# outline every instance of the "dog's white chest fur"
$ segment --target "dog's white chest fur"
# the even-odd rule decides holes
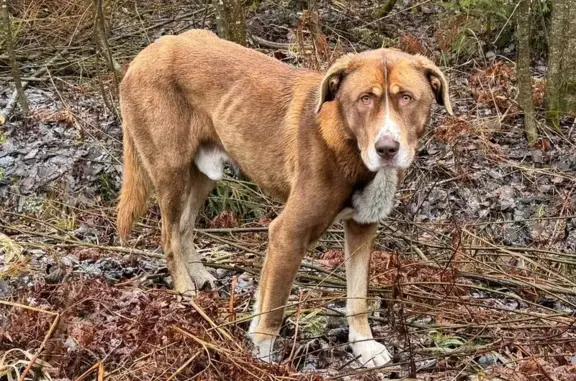
[[[352,208],[348,207],[341,211],[336,218],[336,220],[343,220],[352,219],[360,224],[376,223],[388,216],[391,211],[394,204],[394,197],[396,192],[398,177],[396,168],[385,168],[379,170],[373,180],[368,184],[361,191],[357,191],[352,197]]]

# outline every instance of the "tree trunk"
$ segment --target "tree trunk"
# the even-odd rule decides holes
[[[519,104],[524,113],[524,124],[526,136],[530,146],[536,143],[538,136],[532,94],[532,78],[530,70],[531,57],[530,40],[531,27],[530,22],[531,4],[533,0],[521,0],[517,12],[517,26],[516,30],[518,43],[517,62],[517,78],[519,91],[518,98]]]
[[[566,49],[564,71],[567,78],[564,82],[564,101],[561,105],[561,110],[570,115],[576,116],[576,6],[573,4],[570,8],[570,15],[567,27],[568,43]]]
[[[563,98],[567,96],[565,83],[569,82],[568,73],[570,71],[567,65],[571,59],[567,57],[570,49],[569,44],[570,39],[574,40],[575,36],[570,36],[569,26],[574,23],[569,23],[571,8],[569,4],[571,0],[552,0],[552,7],[551,24],[549,40],[548,68],[546,82],[546,115],[548,123],[559,129],[559,120],[564,108],[561,104],[565,103]]]
[[[1,10],[3,23],[5,28],[5,38],[7,54],[9,55],[12,74],[15,84],[16,91],[18,95],[18,99],[23,113],[27,114],[29,109],[28,104],[21,81],[20,71],[18,65],[12,40],[11,23],[7,4],[7,0],[2,0]]]
[[[240,0],[213,0],[213,5],[215,10],[218,33],[220,37],[229,40],[245,46],[246,42],[245,18]]]

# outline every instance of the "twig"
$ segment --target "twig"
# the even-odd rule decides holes
[[[201,350],[197,352],[192,356],[177,369],[171,376],[167,378],[167,381],[173,380],[176,376],[184,370],[202,351]]]
[[[226,330],[219,326],[205,313],[203,309],[192,300],[188,301],[196,311],[214,328],[223,336],[232,343],[236,345],[238,349],[242,350],[242,349],[238,343],[234,340]]]
[[[204,11],[205,9],[194,10],[196,11],[186,13],[180,16],[167,20],[158,23],[137,31],[125,34],[118,35],[110,38],[109,42],[114,42],[134,36],[138,34],[147,32],[151,30],[156,29],[171,23],[185,19],[187,19],[200,13]]]
[[[27,82],[44,82],[49,80],[49,78],[45,77],[40,78],[28,77],[21,77],[21,80]],[[0,77],[0,80],[7,81],[14,81],[13,78],[14,77]]]
[[[19,381],[24,381],[26,376],[43,350],[47,342],[51,336],[56,327],[58,323],[60,318],[60,314],[57,314],[54,319],[37,352],[34,356],[30,361],[20,377]]]
[[[141,255],[160,259],[164,259],[164,255],[154,253],[144,250],[115,246],[109,246],[99,245],[77,240],[36,232],[24,231],[15,227],[3,226],[6,228],[26,234],[30,234],[60,241],[65,242],[65,244],[58,244],[59,247],[76,247],[81,246],[132,254]],[[504,286],[523,287],[530,286],[546,292],[576,296],[576,289],[571,289],[563,287],[529,283],[524,281],[518,281],[511,279],[498,278],[490,276],[458,271],[457,275],[465,278],[504,285]],[[345,286],[345,279],[337,274],[333,274],[326,270],[312,265],[303,264],[302,267],[307,267],[332,275],[339,279],[329,279],[308,274],[298,274],[298,279],[307,279],[311,281],[320,281],[327,282],[330,287],[336,287],[340,288]],[[255,273],[248,269],[239,267],[206,262],[205,265],[209,267],[230,269]],[[221,240],[227,243],[247,251],[258,255],[262,254],[239,245],[235,245],[225,240]],[[370,291],[380,292],[385,290],[371,287]],[[21,243],[27,245],[42,246],[41,244],[35,243]],[[210,236],[219,239],[219,237],[208,234]]]
[[[576,283],[563,275],[559,273],[557,274],[552,270],[545,267],[525,256],[519,253],[514,252],[509,250],[500,250],[505,253],[521,259],[530,263],[536,267],[545,271],[549,273],[550,276],[556,275],[575,288],[575,294],[576,292]],[[489,245],[494,247],[498,247],[497,245],[493,244],[487,240],[465,229],[461,229],[470,236],[475,238]]]
[[[278,49],[289,50],[292,48],[293,44],[287,43],[282,43],[270,41],[264,39],[255,35],[251,35],[251,39],[255,41],[257,44],[265,46],[274,49]]]
[[[409,7],[401,9],[393,13],[389,13],[373,21],[366,24],[365,23],[365,27],[368,27],[377,23],[385,19],[393,17],[399,14],[421,6],[432,1],[433,0],[425,0],[421,2]]]
[[[204,231],[197,230],[198,232],[211,238],[227,244],[231,246],[245,251],[252,254],[262,257],[264,257],[264,254],[246,247],[224,239]],[[333,275],[340,280],[344,281],[347,279],[337,274],[333,274],[330,272],[320,267],[310,264],[302,263],[302,267],[308,268],[313,270],[331,275]]]
[[[234,307],[235,297],[235,291],[237,283],[237,276],[233,276],[230,288],[229,310],[229,316],[228,320],[233,322],[236,318],[236,316]]]
[[[380,18],[389,14],[393,9],[397,1],[398,0],[388,0],[385,5],[384,5],[376,10],[375,17]]]
[[[483,275],[466,272],[458,272],[457,275],[470,279],[475,280],[498,284],[505,286],[512,287],[524,287],[528,286],[537,289],[554,294],[554,293],[561,294],[576,296],[576,289],[570,289],[563,287],[556,286],[555,287],[539,284],[530,283],[525,281],[519,281],[511,279],[499,278]],[[566,303],[572,305],[576,307],[576,304],[570,302],[565,300]]]
[[[94,26],[95,32],[95,36],[97,40],[98,44],[108,63],[109,67],[115,75],[116,85],[117,87],[119,83],[123,76],[123,71],[121,66],[116,60],[113,56],[106,37],[105,22],[102,0],[94,0],[95,14]]]
[[[8,101],[6,107],[1,111],[0,112],[0,125],[3,125],[6,121],[9,115],[11,114],[15,107],[17,102],[18,97],[18,93],[16,90],[11,96]],[[23,82],[22,85],[23,89],[27,87],[28,82]]]
[[[299,328],[300,319],[301,315],[301,307],[303,292],[303,290],[300,290],[298,303],[297,306],[296,319],[294,337],[293,343],[290,355],[289,356],[287,362],[290,363],[293,359],[295,352],[296,348],[296,344]]]
[[[81,381],[85,379],[91,372],[97,369],[98,369],[98,381],[103,381],[104,377],[104,372],[103,365],[101,361],[99,361],[93,365],[87,370],[83,373],[77,378],[73,381]]]
[[[46,310],[17,303],[7,301],[3,300],[0,300],[0,304],[15,307],[26,309],[36,312],[44,313],[52,315],[58,315],[58,313]]]

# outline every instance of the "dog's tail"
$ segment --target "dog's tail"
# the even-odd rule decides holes
[[[146,211],[148,198],[150,190],[150,182],[147,174],[144,168],[142,167],[136,151],[133,140],[130,136],[126,128],[124,128],[123,141],[123,175],[122,186],[117,209],[117,227],[121,243],[125,244],[134,222]]]

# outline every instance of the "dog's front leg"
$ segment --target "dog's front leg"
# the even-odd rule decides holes
[[[297,272],[309,246],[320,237],[332,222],[338,211],[333,206],[341,204],[344,200],[338,199],[329,193],[303,194],[295,190],[291,196],[281,214],[270,224],[268,248],[262,271],[254,309],[255,316],[252,321],[249,332],[254,344],[256,355],[266,361],[272,361],[271,355],[274,343],[282,324],[285,307]],[[311,189],[309,185],[297,189]]]
[[[254,309],[255,316],[251,323],[249,333],[253,342],[255,355],[264,361],[272,362],[271,356],[275,340],[281,327],[285,307],[295,277],[308,246],[309,234],[302,226],[290,223],[292,219],[286,215],[289,210],[285,209],[269,226],[269,241],[267,253],[265,258],[255,302]]]
[[[354,354],[364,366],[373,367],[384,365],[391,360],[391,356],[386,347],[373,339],[367,316],[367,295],[369,271],[369,264],[373,242],[377,228],[377,224],[370,224],[362,225],[350,219],[344,222],[345,232],[345,246],[347,289],[347,311],[349,326],[349,340]]]

